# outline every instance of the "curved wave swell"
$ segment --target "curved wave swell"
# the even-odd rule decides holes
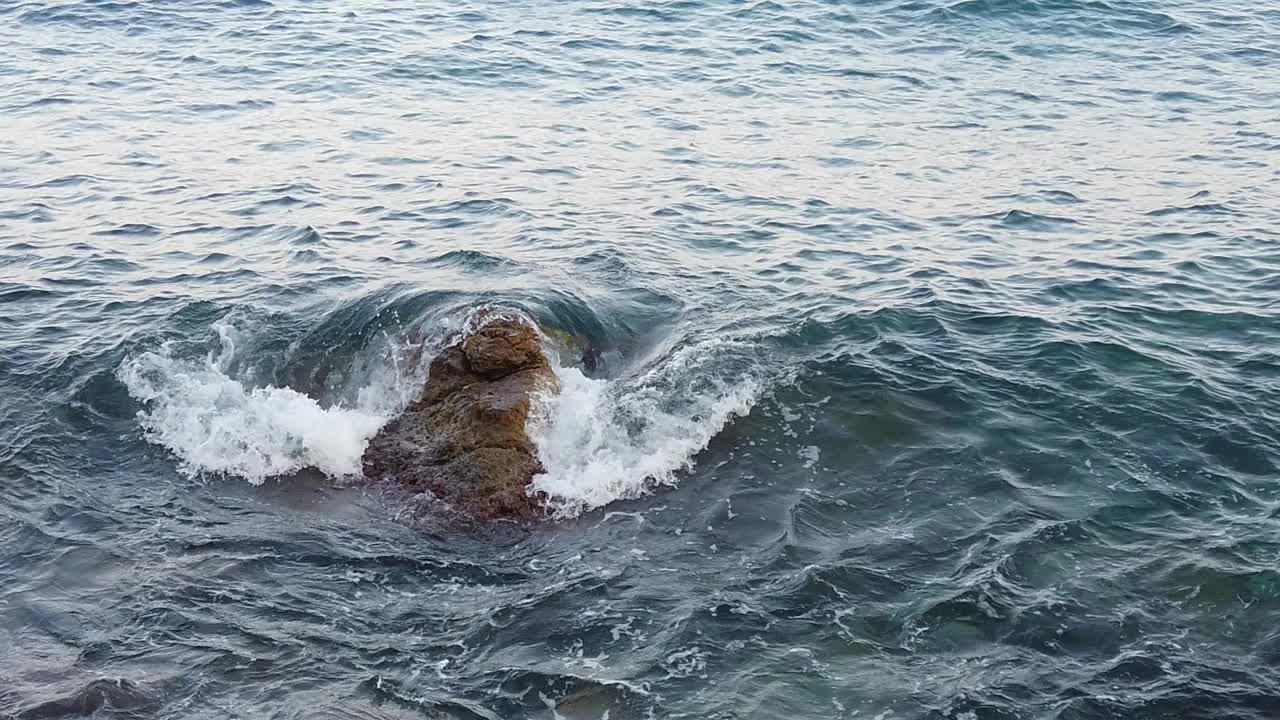
[[[288,367],[266,372],[250,358],[256,343],[252,320],[233,313],[211,324],[212,339],[202,348],[173,340],[125,359],[116,375],[142,407],[137,416],[147,440],[172,452],[184,474],[236,476],[255,484],[311,470],[341,481],[360,476],[363,450],[380,427],[406,407],[422,386],[430,357],[466,319],[446,319],[431,330],[419,328],[381,335],[350,357],[350,368],[339,384],[320,385],[313,394],[261,380],[262,375],[306,375]],[[617,500],[637,497],[660,485],[676,485],[680,472],[692,468],[696,457],[733,418],[748,413],[769,386],[767,367],[750,341],[730,339],[691,341],[648,349],[631,348],[639,357],[610,348],[588,369],[575,362],[570,348],[548,337],[561,387],[559,394],[542,398],[529,427],[546,471],[534,478],[533,489],[545,495],[553,517],[569,518]]]

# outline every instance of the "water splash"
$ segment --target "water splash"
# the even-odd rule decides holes
[[[145,406],[137,415],[148,440],[171,450],[180,461],[180,470],[191,476],[207,473],[241,476],[256,485],[269,477],[284,476],[311,467],[337,479],[360,473],[360,458],[369,439],[401,407],[409,395],[404,388],[414,381],[397,362],[370,363],[352,406],[326,405],[289,387],[252,387],[234,376],[233,366],[241,333],[227,320],[214,325],[219,337],[218,349],[202,358],[183,357],[172,343],[126,360],[117,373],[131,395]]]
[[[556,369],[562,389],[557,397],[544,399],[542,410],[531,420],[530,431],[547,472],[534,477],[533,488],[545,494],[556,517],[570,517],[617,500],[638,497],[657,485],[675,485],[679,472],[692,468],[696,456],[734,418],[749,413],[767,385],[758,366],[744,364],[746,347],[730,341],[709,341],[683,348],[633,380],[589,378],[573,366]],[[738,360],[738,368],[722,368],[725,359]]]

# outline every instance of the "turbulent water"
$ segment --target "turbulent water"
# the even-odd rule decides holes
[[[0,717],[245,718],[862,718],[880,720],[1167,720],[1280,717],[1280,12],[1273,2],[1164,0],[617,1],[3,0],[0,74]],[[533,429],[547,472],[534,482],[552,501],[546,524],[461,531],[432,520],[419,498],[357,478],[364,442],[422,386],[424,359],[485,303],[523,309],[560,341],[562,397],[545,406]]]

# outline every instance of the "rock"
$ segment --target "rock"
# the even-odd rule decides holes
[[[543,502],[529,489],[532,477],[543,469],[525,427],[537,395],[558,392],[558,383],[536,327],[521,315],[488,310],[470,323],[474,327],[443,350],[431,363],[428,378],[418,399],[400,416],[386,424],[370,442],[362,458],[364,473],[370,479],[390,478],[412,489],[426,491],[468,517],[480,520],[504,518],[526,521],[540,517]]]

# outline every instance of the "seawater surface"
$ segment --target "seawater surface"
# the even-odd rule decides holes
[[[1245,0],[494,1],[4,0],[0,70],[0,716],[19,718],[816,718],[955,720],[1164,720],[1280,718],[1280,8]],[[423,358],[483,304],[521,308],[564,342],[561,396],[536,426],[553,517],[532,529],[499,525],[463,532],[418,513],[423,500],[355,478],[364,442],[421,387]]]

